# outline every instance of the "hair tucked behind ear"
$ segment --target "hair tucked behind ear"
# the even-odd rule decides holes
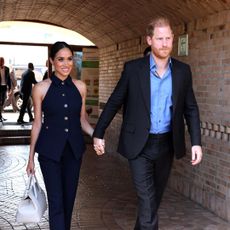
[[[73,55],[73,51],[70,45],[69,46],[66,42],[62,41],[58,41],[54,43],[51,47],[50,51],[50,55],[49,55],[52,60],[54,60],[55,56],[58,52],[60,50],[64,48],[68,48],[71,52]]]

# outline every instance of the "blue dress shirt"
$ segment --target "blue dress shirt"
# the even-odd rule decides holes
[[[151,122],[150,133],[154,134],[158,134],[165,133],[171,131],[172,105],[172,80],[171,67],[170,69],[171,63],[171,59],[169,62],[168,68],[161,78],[157,72],[157,67],[155,63],[154,59],[152,55],[150,55],[150,78],[151,96],[150,100],[151,104],[150,109],[150,114]]]

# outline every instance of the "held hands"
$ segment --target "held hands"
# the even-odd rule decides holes
[[[202,159],[202,150],[201,146],[195,145],[193,146],[192,147],[192,158],[191,163],[192,165],[196,165],[200,163]]]
[[[95,138],[94,136],[93,140],[94,144],[94,150],[96,151],[97,155],[103,155],[105,152],[105,140],[103,139]]]

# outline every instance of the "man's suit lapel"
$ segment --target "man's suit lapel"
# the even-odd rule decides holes
[[[150,114],[150,69],[149,56],[143,58],[143,61],[139,69],[138,78],[139,76],[139,82],[145,105],[148,113],[149,112]],[[173,112],[174,114],[178,98],[180,83],[181,85],[180,78],[181,73],[180,69],[174,59],[172,57],[172,94],[173,108]]]
[[[140,86],[144,101],[146,108],[148,113],[150,113],[150,69],[149,56],[148,56],[144,58],[143,57],[143,61],[140,66],[138,75],[139,79]]]
[[[180,82],[180,77],[179,77],[181,73],[180,70],[175,62],[175,61],[172,57],[172,70],[171,68],[172,74],[172,94],[173,110],[173,114],[174,114],[177,102],[179,90],[179,87],[181,83]]]

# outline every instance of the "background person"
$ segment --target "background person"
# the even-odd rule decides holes
[[[17,81],[14,68],[12,66],[10,69],[10,75],[11,85],[11,89],[6,100],[5,99],[4,106],[2,107],[6,108],[4,107],[10,106],[11,103],[13,110],[13,111],[17,111],[17,106],[15,105],[14,94],[14,89],[18,88],[17,87]]]
[[[43,79],[41,80],[44,80],[48,78],[49,76],[49,62],[47,59],[46,64],[47,70],[45,72],[43,76]]]
[[[73,66],[73,52],[70,46],[64,42],[57,42],[51,47],[50,56],[50,61],[55,70],[51,77],[38,83],[33,90],[33,98],[35,115],[35,119],[33,123],[31,135],[30,153],[27,168],[27,173],[34,173],[34,155],[35,151],[39,154],[38,158],[43,176],[48,196],[49,210],[49,218],[50,230],[70,230],[72,212],[75,199],[83,153],[85,152],[85,147],[82,129],[92,137],[93,129],[88,122],[85,107],[85,102],[87,90],[85,83],[79,80],[73,79],[69,75]],[[42,124],[42,112],[44,115],[44,121]]]
[[[174,154],[178,160],[186,154],[184,133],[185,135],[184,118],[185,118],[190,136],[192,147],[192,155],[191,164],[196,165],[201,162],[202,156],[199,112],[192,86],[192,76],[190,66],[171,57],[170,56],[173,46],[173,35],[172,28],[169,21],[166,17],[159,17],[152,20],[147,29],[147,42],[151,49],[151,54],[141,58],[125,63],[121,78],[118,83],[105,106],[94,131],[94,146],[96,151],[99,155],[104,153],[104,144],[102,139],[106,129],[124,102],[126,103],[118,146],[118,152],[128,159],[133,181],[137,192],[138,200],[138,211],[135,230],[158,230],[158,222],[157,211],[170,173]]]
[[[6,119],[2,117],[2,113],[4,104],[7,97],[7,90],[10,94],[11,87],[11,84],[9,68],[4,65],[5,63],[4,58],[2,57],[0,57],[0,122],[2,122],[6,120]]]
[[[149,47],[146,47],[143,53],[143,56],[146,56],[151,54],[151,46],[147,46]]]
[[[27,110],[29,117],[29,121],[32,122],[33,122],[34,119],[31,110],[31,104],[30,102],[32,89],[32,85],[37,83],[34,72],[33,73],[34,67],[33,63],[28,63],[28,68],[22,75],[20,86],[20,93],[22,97],[23,102],[21,107],[17,123],[20,124],[27,123],[23,120],[26,109]]]

